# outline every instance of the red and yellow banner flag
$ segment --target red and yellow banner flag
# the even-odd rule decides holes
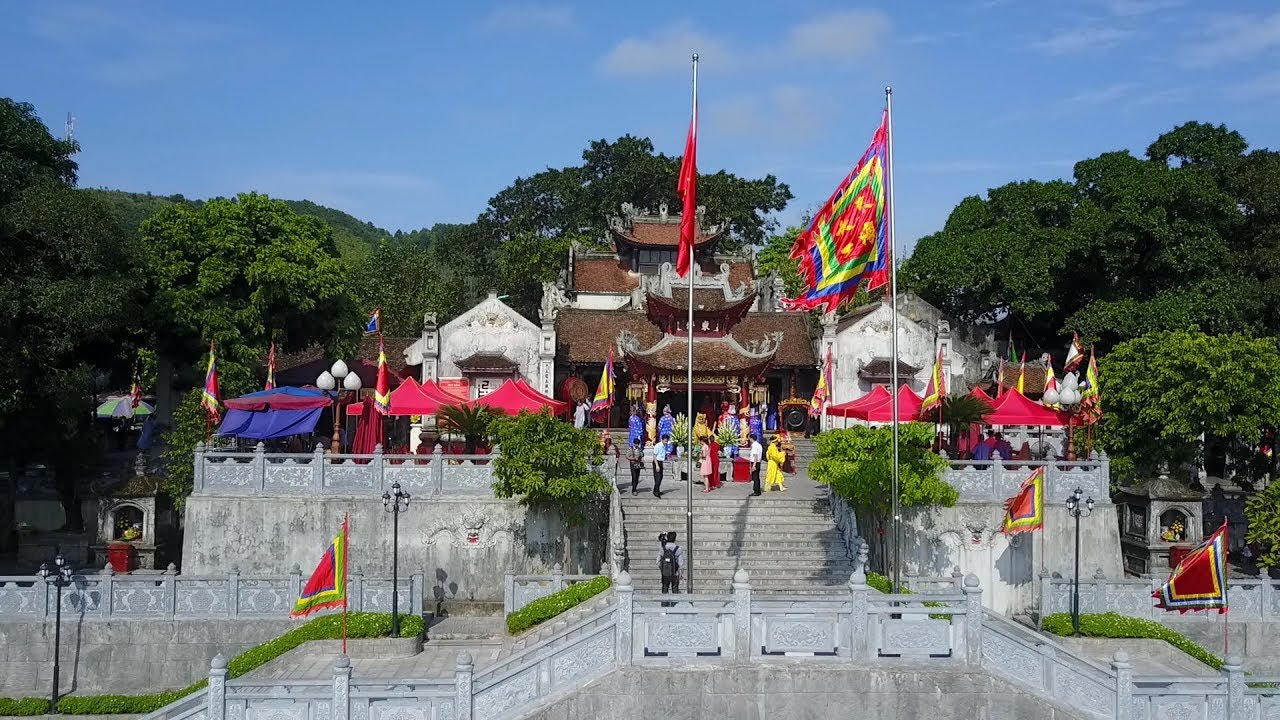
[[[344,517],[340,532],[326,550],[315,570],[303,588],[291,613],[291,617],[304,617],[316,611],[338,607],[347,608],[347,543],[349,528],[349,517]]]
[[[1182,613],[1192,610],[1217,608],[1221,614],[1228,611],[1227,558],[1226,533],[1228,525],[1224,518],[1222,526],[1185,557],[1173,571],[1168,582],[1153,593],[1157,607],[1167,610],[1176,610]]]
[[[1100,420],[1103,414],[1100,396],[1100,379],[1095,352],[1091,349],[1084,383],[1081,392],[1081,407],[1083,415],[1091,422],[1096,422]]]
[[[677,181],[677,192],[683,202],[680,229],[680,237],[676,269],[679,276],[683,277],[688,274],[691,268],[698,229],[697,214],[697,178],[696,147],[697,125],[697,105],[695,99],[683,157]]]
[[[943,372],[944,350],[940,346],[926,389],[921,408],[922,413],[940,405],[946,396],[948,391],[946,379]]]
[[[1026,354],[1024,349],[1021,360],[1016,388],[1019,393],[1025,395],[1025,381],[1026,359]]]
[[[264,390],[271,390],[275,388],[276,352],[274,343],[271,343],[269,351],[266,373],[266,380],[264,386]]]
[[[1064,366],[1064,373],[1074,371],[1084,359],[1083,348],[1079,338],[1078,332],[1075,332],[1068,349]]]
[[[218,373],[216,363],[215,342],[210,342],[209,359],[201,399],[201,404],[205,409],[208,417],[213,424],[221,420],[221,405]]]
[[[1042,530],[1044,526],[1044,483],[1045,473],[1043,467],[1039,467],[1023,482],[1017,495],[1007,500],[1004,524],[1001,531],[1006,535]]]
[[[816,388],[810,402],[809,417],[819,417],[830,396],[830,390],[832,383],[831,378],[833,362],[831,347],[828,346],[826,355]]]
[[[614,401],[615,389],[615,375],[612,349],[610,349],[594,396],[592,400],[590,409],[593,414],[611,407]]]
[[[389,370],[386,358],[384,342],[380,335],[379,342],[379,352],[377,366],[377,374],[373,396],[376,410],[385,415],[389,413],[390,401],[390,385]]]

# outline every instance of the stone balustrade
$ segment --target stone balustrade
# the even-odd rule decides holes
[[[960,502],[1003,502],[1017,493],[1022,483],[1036,468],[1045,467],[1046,503],[1063,503],[1076,488],[1080,488],[1086,497],[1092,497],[1096,503],[1107,504],[1111,502],[1109,483],[1109,460],[1105,454],[1100,454],[1097,460],[1071,461],[982,460],[951,460],[942,477],[960,492]]]
[[[1154,593],[1166,582],[1167,578],[1131,578],[1109,579],[1096,572],[1093,577],[1080,578],[1080,607],[1082,613],[1099,613],[1114,612],[1128,616],[1170,623],[1220,616],[1217,610],[1179,612],[1169,612],[1155,607]],[[1280,581],[1265,579],[1233,579],[1228,582],[1231,621],[1280,621]],[[1070,578],[1055,578],[1042,573],[1039,611],[1041,619],[1049,614],[1071,612],[1072,582]]]
[[[296,565],[288,576],[243,577],[235,570],[224,576],[182,576],[171,566],[162,573],[139,573],[117,574],[107,568],[100,572],[72,575],[72,585],[62,590],[62,613],[92,619],[168,619],[236,617],[286,619],[299,595],[305,579]],[[41,621],[55,614],[57,589],[39,576],[0,576],[0,621]],[[391,578],[366,578],[358,571],[348,577],[349,610],[389,611],[391,606]],[[399,598],[402,613],[422,614],[425,583],[423,574],[399,578]]]
[[[194,493],[204,495],[305,495],[335,496],[380,495],[398,482],[405,491],[417,496],[441,495],[492,497],[493,463],[498,454],[445,454],[438,444],[430,454],[414,455],[385,454],[379,445],[372,454],[328,453],[318,444],[312,453],[268,453],[260,442],[252,452],[233,452],[196,446],[194,453]]]
[[[551,575],[517,575],[510,571],[505,574],[504,585],[504,613],[510,613],[520,609],[537,599],[556,593],[574,584],[595,579],[602,576],[608,577],[607,568],[602,568],[601,575],[565,575],[561,563],[555,563]]]

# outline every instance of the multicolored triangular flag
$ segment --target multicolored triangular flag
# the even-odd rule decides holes
[[[303,588],[291,613],[291,617],[304,617],[319,610],[347,606],[347,543],[349,528],[349,517],[344,517],[340,532],[328,547],[310,578]]]
[[[205,409],[210,422],[215,423],[221,422],[221,407],[218,371],[216,365],[216,355],[215,342],[210,342],[209,359],[201,399],[201,404]]]
[[[1225,518],[1221,527],[1187,555],[1183,559],[1173,571],[1169,580],[1153,594],[1157,607],[1167,610],[1176,610],[1182,613],[1192,610],[1217,608],[1221,614],[1228,611],[1227,558],[1226,533],[1228,525]]]
[[[1006,535],[1039,530],[1044,528],[1044,467],[1039,467],[1023,482],[1017,495],[1007,500],[1004,524],[1001,531]]]

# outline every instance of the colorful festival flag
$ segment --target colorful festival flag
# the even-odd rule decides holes
[[[221,408],[219,382],[216,360],[215,345],[211,340],[209,354],[209,358],[204,385],[201,398],[201,405],[205,408],[207,416],[211,423],[218,423],[221,418]]]
[[[1016,387],[1018,392],[1025,395],[1025,381],[1026,359],[1026,353],[1024,349],[1020,363],[1019,373]]]
[[[611,407],[614,401],[615,385],[615,375],[612,349],[610,349],[594,396],[589,410],[593,413],[602,411]]]
[[[389,413],[390,393],[390,385],[389,370],[386,358],[383,339],[379,337],[379,351],[377,367],[377,375],[373,397],[376,410],[385,415]]]
[[[809,417],[819,417],[829,398],[831,383],[831,377],[833,361],[831,348],[829,345],[816,388],[810,402]]]
[[[680,237],[676,269],[679,276],[683,277],[690,272],[698,228],[697,217],[697,178],[696,147],[697,125],[697,104],[695,95],[690,125],[677,182],[677,192],[683,202],[680,229]],[[696,92],[696,69],[695,71],[695,94]]]
[[[927,385],[921,407],[921,413],[940,405],[947,394],[946,379],[943,373],[944,350],[940,347]]]
[[[1227,522],[1225,518],[1221,527],[1187,555],[1183,559],[1173,571],[1168,582],[1153,593],[1152,597],[1156,599],[1156,606],[1165,610],[1176,610],[1183,614],[1189,610],[1218,608],[1221,614],[1228,611],[1227,558],[1226,538]]]
[[[131,408],[136,410],[143,400],[143,394],[141,377],[137,366],[135,365],[130,393],[130,400]]]
[[[1081,408],[1083,413],[1088,420],[1095,423],[1101,419],[1103,413],[1100,396],[1100,381],[1095,352],[1091,349],[1085,379],[1081,392]]]
[[[1045,373],[1044,393],[1047,394],[1051,389],[1057,391],[1058,385],[1052,365],[1052,360],[1048,359],[1046,366]],[[1060,408],[1060,403],[1048,404],[1042,400],[1042,404],[1055,409]]]
[[[996,383],[996,392],[995,397],[998,398],[1003,394],[1006,377],[1006,362],[1003,358],[997,359],[998,365]]]
[[[320,610],[341,607],[346,611],[347,603],[347,543],[349,528],[349,518],[345,516],[339,533],[328,547],[310,578],[303,588],[291,613],[291,617],[303,617]]]
[[[1077,368],[1084,359],[1083,350],[1079,337],[1078,332],[1073,333],[1073,338],[1069,346],[1064,367],[1064,372],[1071,372]]]
[[[365,326],[364,331],[365,334],[370,334],[381,333],[380,314],[380,308],[375,308]]]
[[[1006,535],[1042,530],[1044,526],[1044,513],[1043,500],[1045,471],[1043,467],[1039,467],[1021,484],[1019,493],[1005,502],[1006,513],[1002,532]]]
[[[853,297],[865,278],[869,287],[878,287],[890,263],[888,213],[885,180],[888,158],[888,115],[886,111],[870,145],[857,164],[815,216],[808,228],[797,237],[790,256],[799,261],[799,272],[805,282],[805,288],[798,298],[785,300],[786,306],[796,310],[823,308],[828,312],[834,311],[841,303]]]
[[[1008,360],[1011,365],[1018,362],[1012,331],[1010,330],[1008,344]]]
[[[266,373],[266,380],[264,386],[265,391],[275,389],[276,352],[274,343],[271,343],[269,351]]]

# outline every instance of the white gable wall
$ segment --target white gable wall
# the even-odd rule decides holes
[[[493,292],[489,297],[439,329],[440,345],[439,377],[459,377],[463,374],[455,363],[478,352],[500,353],[519,364],[520,375],[536,387],[540,385],[538,381],[540,328],[498,299]]]

